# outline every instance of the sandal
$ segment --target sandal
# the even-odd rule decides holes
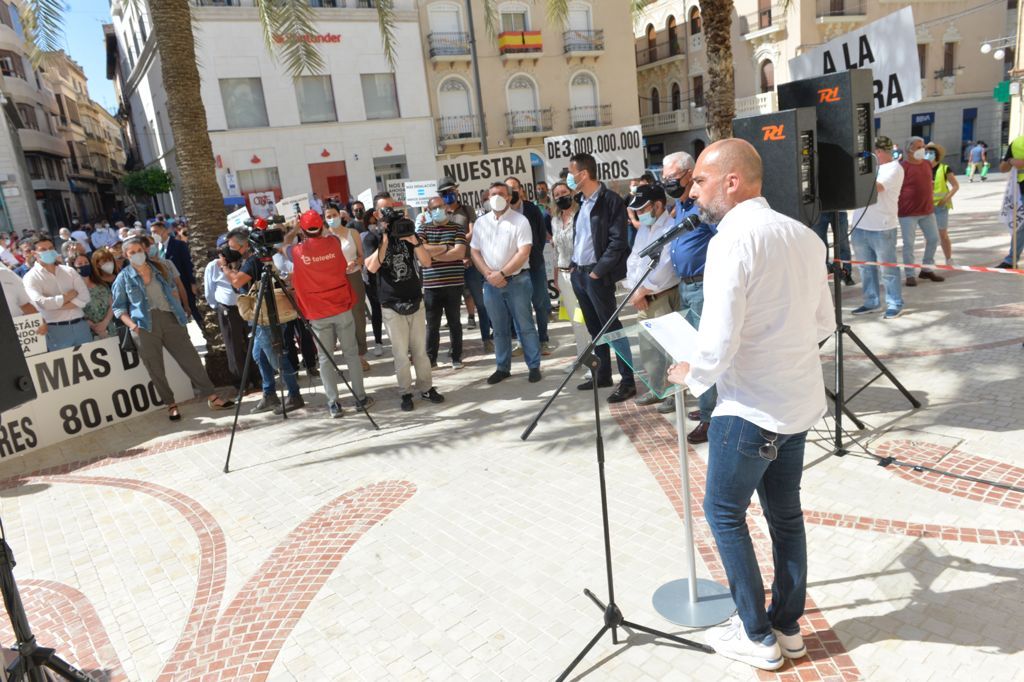
[[[170,421],[180,421],[182,418],[177,405],[168,406],[168,417]]]
[[[219,397],[207,401],[208,407],[213,410],[223,410],[232,408],[236,403],[232,400],[226,400],[226,401]]]
[[[372,368],[369,362],[362,356],[360,356],[360,359],[363,373],[367,373],[370,372]]]

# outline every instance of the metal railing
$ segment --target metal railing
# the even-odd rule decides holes
[[[429,50],[429,57],[470,55],[470,51],[469,36],[468,32],[433,32],[427,35]]]
[[[648,45],[645,40],[636,48],[636,60],[638,66],[644,66],[655,62],[673,57],[685,55],[685,41],[677,39],[673,40],[666,39],[655,43],[653,46]]]
[[[506,114],[507,130],[509,135],[517,135],[544,132],[552,130],[552,124],[553,116],[551,108],[543,109],[524,110],[508,112]]]
[[[816,7],[816,18],[829,17],[854,16],[867,15],[865,0],[817,0]]]
[[[582,30],[572,29],[563,32],[563,36],[564,52],[567,54],[575,52],[595,52],[604,50],[604,32],[602,29],[590,30]]]
[[[646,114],[641,116],[641,123],[644,133],[648,135],[667,132],[683,131],[689,129],[689,118],[687,109],[680,109],[672,111]]]
[[[444,142],[465,139],[479,139],[481,135],[480,130],[480,121],[478,116],[474,115],[464,115],[460,116],[448,116],[437,118],[438,137],[439,141]]]
[[[569,115],[570,129],[577,130],[611,125],[611,104],[602,104],[604,105],[591,106],[573,107],[568,110]]]
[[[744,35],[769,28],[773,26],[778,26],[782,24],[785,17],[785,13],[779,4],[772,4],[772,5],[754,12],[738,17],[739,23],[740,34]]]

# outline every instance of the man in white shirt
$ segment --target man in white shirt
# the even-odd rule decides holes
[[[38,312],[28,296],[21,278],[12,271],[4,267],[0,267],[0,283],[12,318],[34,314]],[[45,335],[47,331],[45,320],[36,330],[37,335]]]
[[[214,309],[225,346],[229,371],[240,381],[243,373],[248,343],[248,326],[241,317],[237,306],[238,294],[222,270],[218,259],[210,259],[204,271],[204,293],[207,303]],[[227,234],[219,236],[216,243],[220,254],[225,255],[224,248],[227,244]],[[251,386],[259,386],[258,372],[250,371],[249,382]]]
[[[497,370],[487,379],[488,384],[496,384],[511,375],[511,330],[513,319],[519,334],[519,339],[529,371],[529,382],[540,382],[541,347],[532,312],[532,287],[528,263],[533,240],[529,221],[521,214],[510,209],[510,192],[506,184],[495,182],[489,190],[490,211],[479,217],[474,224],[470,246],[473,263],[484,277],[483,296],[493,329]]]
[[[726,625],[709,630],[707,641],[720,654],[769,671],[782,667],[785,658],[797,658],[806,654],[798,621],[803,614],[807,580],[806,540],[799,494],[806,433],[825,413],[824,384],[817,343],[835,329],[832,302],[824,269],[825,246],[811,229],[771,209],[761,194],[762,165],[756,150],[747,141],[726,138],[707,147],[696,164],[692,192],[704,222],[717,225],[717,235],[709,243],[704,278],[705,301],[692,362],[673,365],[668,374],[673,383],[686,384],[696,396],[717,384],[718,399],[709,430],[709,452],[704,510],[723,562],[738,612]],[[746,523],[746,510],[756,489],[771,532],[774,562],[771,608],[764,609],[765,590]]]
[[[893,142],[889,137],[879,135],[875,139],[875,152],[879,165],[876,184],[877,202],[865,208],[857,209],[853,216],[854,229],[851,239],[858,261],[896,263],[897,232],[899,228],[898,203],[904,177],[904,170],[901,164],[892,158]],[[855,315],[867,314],[877,311],[880,306],[879,277],[879,265],[860,266],[864,304],[851,311]],[[881,274],[885,284],[886,304],[884,319],[894,319],[902,314],[903,306],[901,274],[899,267],[884,267]]]
[[[666,244],[663,248],[657,265],[651,273],[645,277],[651,258],[638,255],[648,246],[661,237],[675,222],[666,209],[667,198],[664,190],[660,185],[638,185],[628,206],[636,217],[638,225],[633,246],[627,262],[626,288],[630,290],[645,278],[629,301],[637,311],[639,321],[672,313],[680,308],[680,299],[678,286],[680,279],[675,273],[670,255],[671,244]],[[658,360],[663,357],[663,353],[647,346],[647,341],[641,338],[642,364],[652,377],[662,377],[666,367],[657,365]],[[661,401],[651,390],[636,398],[637,405],[650,405]]]
[[[28,295],[49,326],[47,337],[47,350],[52,351],[84,344],[93,340],[91,328],[83,316],[82,309],[89,303],[90,294],[86,285],[77,271],[71,267],[57,264],[59,256],[51,239],[45,236],[36,238],[33,245],[36,263],[23,279]]]
[[[119,241],[117,232],[111,227],[109,223],[105,222],[103,224],[97,225],[91,237],[91,242],[93,250],[112,246]]]

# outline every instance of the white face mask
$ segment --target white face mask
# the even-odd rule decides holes
[[[507,200],[501,195],[495,194],[490,197],[489,201],[492,211],[499,214],[505,211],[508,206]]]
[[[925,150],[923,147],[918,149],[913,152],[913,157],[918,160],[923,160],[925,157]]]
[[[113,274],[115,266],[113,262],[108,261],[103,263],[102,263],[100,267],[103,273],[108,274]]]
[[[135,252],[129,256],[129,260],[131,264],[136,266],[140,266],[146,262],[147,254],[144,252],[138,251],[140,252]]]

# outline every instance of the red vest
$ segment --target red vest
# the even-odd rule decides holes
[[[292,278],[298,304],[304,316],[311,320],[327,318],[349,310],[353,307],[354,297],[346,272],[347,264],[338,239],[332,235],[324,237],[309,238],[292,247],[291,255],[294,267]]]

